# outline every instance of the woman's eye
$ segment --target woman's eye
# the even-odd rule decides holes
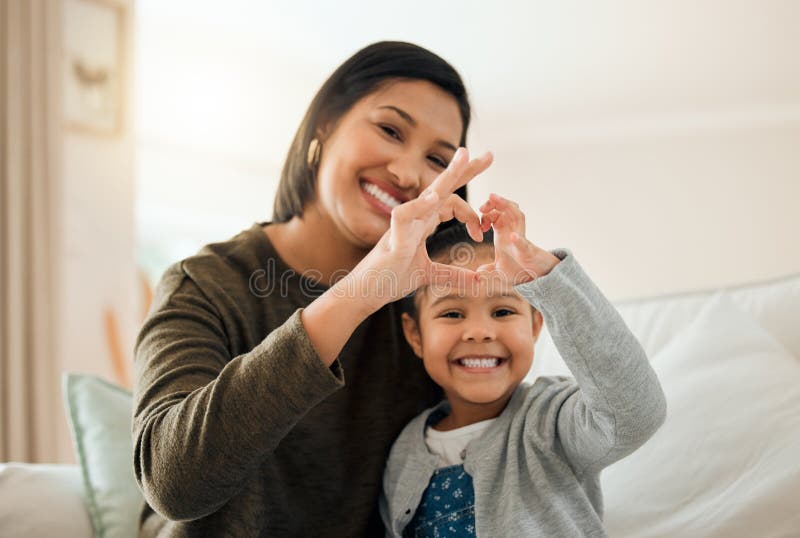
[[[448,164],[448,163],[444,161],[444,159],[434,155],[435,156],[430,156],[429,159],[430,160],[435,163],[438,167],[443,168],[447,168]]]
[[[380,125],[380,128],[389,136],[398,140],[400,140],[401,139],[399,133],[393,128],[389,126],[384,125]]]

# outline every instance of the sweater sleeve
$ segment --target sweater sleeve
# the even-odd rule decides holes
[[[135,349],[135,374],[133,425],[135,477],[149,505],[164,516],[174,520],[193,520],[215,512],[241,490],[263,461],[307,411],[344,385],[344,377],[338,359],[329,369],[319,358],[309,340],[300,320],[301,309],[297,309],[284,323],[273,330],[251,351],[235,357],[229,356],[226,334],[219,314],[194,281],[179,268],[167,271],[159,286],[153,308],[138,336]]]
[[[578,476],[588,472],[596,472],[631,453],[651,437],[666,418],[666,400],[660,384],[642,347],[613,306],[585,273],[569,250],[557,249],[552,251],[561,261],[548,275],[514,287],[528,302],[541,311],[555,345],[574,376],[579,388],[563,386],[562,395],[550,395],[552,411],[543,414],[552,421],[554,440],[560,446],[573,469]]]

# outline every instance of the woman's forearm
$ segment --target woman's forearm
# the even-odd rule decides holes
[[[317,353],[325,365],[329,366],[333,363],[356,328],[373,313],[381,307],[382,303],[376,301],[376,297],[355,285],[352,279],[345,278],[335,284],[302,311],[301,320],[309,339]]]

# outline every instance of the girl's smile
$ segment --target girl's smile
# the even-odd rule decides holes
[[[534,345],[543,321],[540,312],[534,312],[531,306],[506,283],[482,283],[477,287],[445,290],[443,294],[430,287],[418,293],[416,320],[407,314],[403,313],[403,327],[406,338],[417,356],[421,357],[429,375],[444,391],[452,408],[447,426],[456,427],[465,416],[467,423],[495,417],[500,413],[513,392],[528,373],[533,359]],[[473,260],[467,266],[472,269],[494,260],[494,249],[490,246],[477,246]]]

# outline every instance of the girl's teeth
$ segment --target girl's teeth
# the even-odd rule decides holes
[[[401,202],[382,190],[374,184],[366,182],[362,182],[362,187],[366,192],[379,200],[390,208],[393,208],[401,204]]]
[[[495,358],[483,358],[479,359],[465,358],[458,361],[461,365],[471,368],[491,368],[496,367],[499,363],[499,359]]]

